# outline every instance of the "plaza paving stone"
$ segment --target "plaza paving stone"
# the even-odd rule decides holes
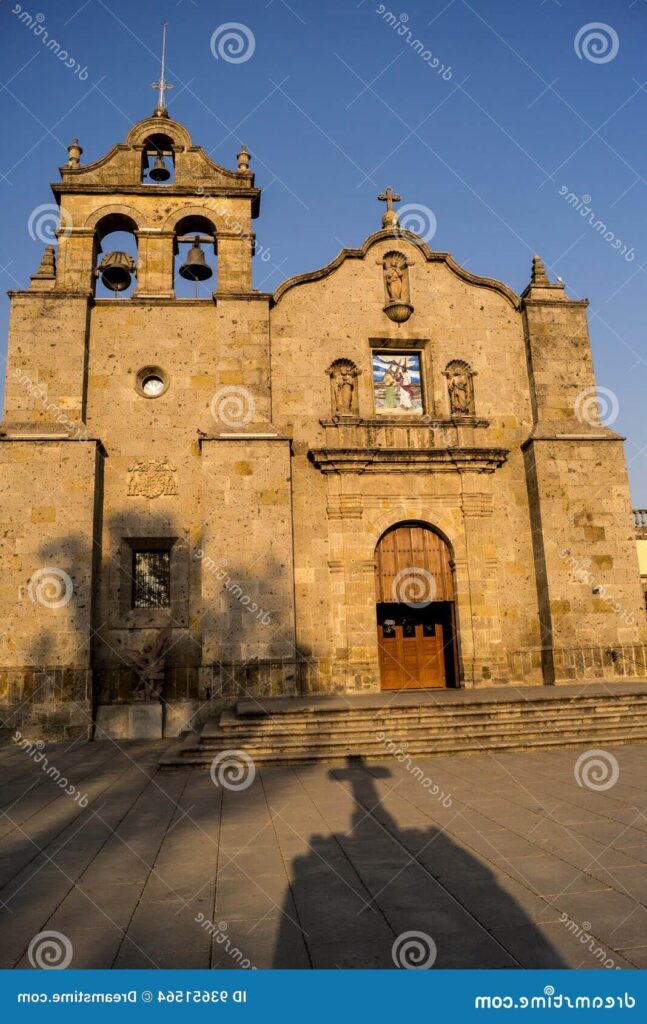
[[[421,933],[422,944],[437,949],[435,967],[560,968],[647,967],[647,744],[608,748],[620,768],[613,787],[595,791],[577,783],[574,770],[579,750],[420,759],[418,778],[395,760],[259,768],[247,789],[230,790],[215,786],[208,772],[157,771],[165,742],[48,744],[47,759],[88,798],[86,807],[62,791],[29,757],[11,745],[0,748],[0,966],[30,968],[28,944],[42,930],[61,932],[73,946],[72,968],[395,968],[393,953],[408,932]],[[419,779],[431,779],[452,802],[443,804]]]

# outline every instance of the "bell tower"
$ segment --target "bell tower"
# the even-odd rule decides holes
[[[232,171],[215,164],[199,146],[194,146],[186,129],[157,107],[153,116],[135,124],[124,141],[99,160],[84,166],[76,155],[77,145],[70,146],[70,157],[61,171],[62,181],[51,186],[60,206],[59,253],[55,290],[95,292],[96,272],[104,273],[96,258],[102,254],[102,239],[113,231],[125,231],[135,236],[137,251],[134,298],[174,297],[174,264],[181,243],[196,235],[218,261],[218,281],[215,295],[250,292],[252,284],[253,237],[251,222],[259,213],[260,190],[254,188],[254,175],[249,169],[249,155],[243,147],[238,155],[238,170]]]
[[[128,735],[121,717],[133,685],[126,651],[154,645],[160,629],[170,627],[172,638],[166,679],[170,706],[198,700],[201,658],[239,657],[225,650],[222,624],[226,617],[236,638],[252,619],[235,597],[223,612],[222,579],[197,557],[235,559],[240,554],[230,530],[231,550],[224,554],[223,509],[238,523],[242,480],[252,514],[261,501],[280,511],[271,542],[259,543],[259,558],[281,547],[262,581],[249,580],[248,591],[265,587],[257,606],[272,609],[281,564],[280,604],[287,626],[278,634],[275,619],[242,648],[246,657],[272,656],[292,627],[291,524],[289,513],[290,443],[270,427],[269,295],[252,289],[253,229],[261,201],[246,148],[240,145],[234,170],[216,164],[165,107],[166,82],[163,64],[154,113],[133,125],[124,140],[90,163],[75,137],[52,190],[59,208],[56,247],[48,246],[27,288],[12,292],[4,418],[0,435],[0,560],[4,577],[0,622],[0,668],[6,669],[17,705],[45,723],[48,735],[88,735],[96,707],[121,707],[110,735]],[[135,555],[139,565],[163,567],[170,585],[167,604],[151,609],[137,605],[132,587]]]

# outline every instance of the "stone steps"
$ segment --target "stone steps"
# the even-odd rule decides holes
[[[344,706],[342,702],[332,711],[322,702],[313,701],[312,706],[291,711],[288,705],[269,714],[239,714],[234,711],[223,712],[217,722],[207,722],[200,735],[190,734],[165,754],[160,767],[208,767],[220,751],[243,750],[258,764],[282,764],[333,761],[351,757],[383,760],[400,748],[408,754],[427,757],[457,753],[500,752],[647,742],[647,692],[554,697],[489,699],[479,698],[473,703],[463,695],[460,703],[451,700],[394,706],[387,704],[372,707]]]
[[[397,709],[374,709],[358,712],[351,710],[303,715],[239,716],[232,712],[223,712],[218,722],[206,723],[202,733],[204,739],[219,735],[226,728],[246,735],[289,732],[311,732],[319,734],[325,729],[351,731],[366,724],[373,728],[392,728],[399,722],[433,727],[436,723],[446,728],[452,725],[476,723],[486,719],[515,722],[536,718],[545,721],[558,716],[561,722],[567,717],[625,715],[628,709],[636,714],[647,713],[647,696],[641,699],[614,698],[610,701],[519,702],[512,704],[493,704],[474,707],[452,707],[446,704],[436,707]]]

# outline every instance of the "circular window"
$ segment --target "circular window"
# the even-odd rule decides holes
[[[136,389],[141,396],[148,398],[156,398],[162,395],[168,389],[168,379],[167,375],[160,367],[152,366],[142,368],[137,374],[136,379]]]

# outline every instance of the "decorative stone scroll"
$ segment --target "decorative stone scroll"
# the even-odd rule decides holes
[[[167,458],[162,459],[136,460],[129,468],[128,495],[153,499],[163,495],[170,496],[178,495],[177,489],[176,468],[170,465]]]
[[[462,360],[452,360],[447,365],[444,371],[447,383],[450,411],[450,416],[469,416],[475,414],[473,381],[474,373],[468,363]]]
[[[385,302],[384,311],[391,320],[397,323],[402,323],[409,319],[414,309],[410,301],[409,267],[413,265],[404,254],[398,251],[388,251],[380,262],[382,264],[385,294]]]
[[[356,380],[360,373],[356,365],[351,360],[344,358],[338,358],[327,369],[331,382],[331,401],[333,418],[356,418],[358,414],[358,392]]]

